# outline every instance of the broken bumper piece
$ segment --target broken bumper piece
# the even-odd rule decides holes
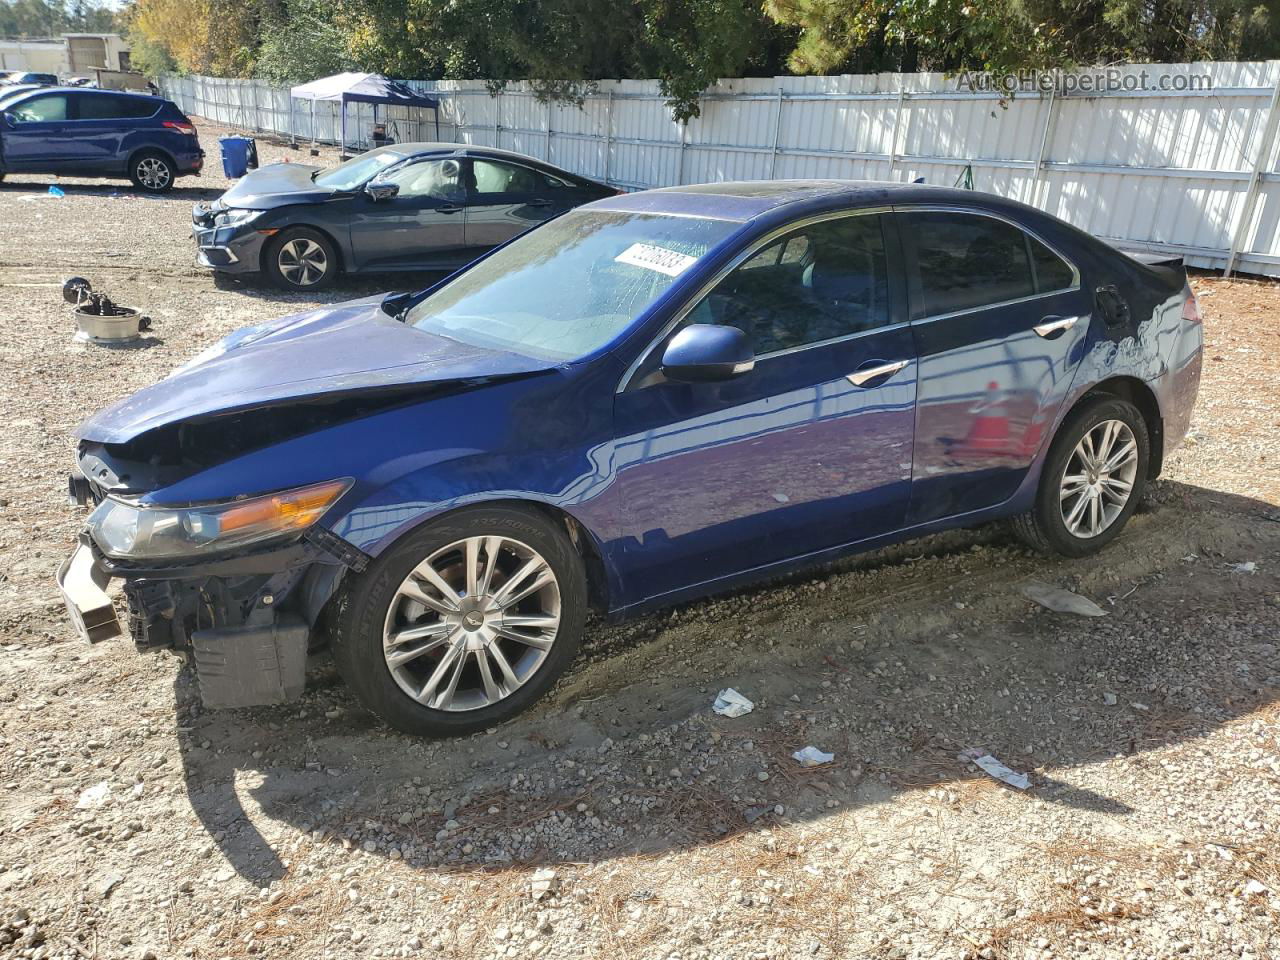
[[[124,633],[106,589],[110,579],[122,579],[129,612],[129,628],[137,648],[170,648],[188,655],[195,667],[202,699],[208,709],[282,703],[300,696],[304,689],[306,660],[314,639],[313,627],[347,571],[363,569],[369,558],[338,536],[315,527],[300,540],[283,546],[194,563],[147,567],[106,558],[87,537],[58,571],[58,583],[77,633],[92,643]]]
[[[57,571],[57,582],[73,625],[82,639],[91,644],[121,635],[122,630],[112,602],[105,589],[111,577],[96,562],[91,548],[82,543]]]

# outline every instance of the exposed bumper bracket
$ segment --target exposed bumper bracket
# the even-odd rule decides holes
[[[110,576],[96,564],[92,550],[86,544],[80,544],[71,556],[60,567],[57,573],[57,582],[77,632],[91,644],[122,635],[122,631],[112,601],[105,591]]]

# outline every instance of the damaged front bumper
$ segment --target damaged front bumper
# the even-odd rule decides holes
[[[290,544],[185,564],[151,565],[115,560],[104,555],[86,534],[56,576],[73,625],[84,640],[95,643],[124,633],[106,588],[111,579],[121,579],[128,610],[128,628],[138,649],[170,648],[190,656],[195,667],[203,703],[211,709],[280,703],[296,698],[304,691],[306,656],[323,638],[319,626],[325,606],[348,571],[363,569],[369,558],[330,531],[315,527]]]
[[[202,204],[197,204],[193,212],[192,236],[196,244],[196,261],[198,265],[227,273],[257,273],[261,267],[261,250],[268,236],[247,225],[222,225],[216,222],[216,211]]]

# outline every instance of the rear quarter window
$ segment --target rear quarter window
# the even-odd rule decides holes
[[[140,119],[152,116],[157,112],[158,104],[152,101],[129,97],[106,95],[82,95],[78,98],[79,119],[85,120],[100,119]]]

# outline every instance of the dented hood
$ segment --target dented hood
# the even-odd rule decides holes
[[[322,168],[296,163],[273,163],[249,172],[222,195],[221,201],[225,206],[255,209],[270,209],[281,206],[327,200],[335,195],[334,190],[312,182],[312,174]]]
[[[152,429],[180,421],[344,394],[519,375],[553,368],[548,361],[468,345],[417,330],[390,318],[379,309],[380,297],[308,312],[236,332],[158,382],[97,413],[76,428],[77,438],[104,443],[124,443]]]

